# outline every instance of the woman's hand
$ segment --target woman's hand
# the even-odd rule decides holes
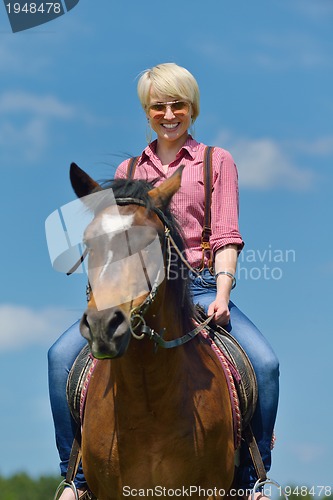
[[[224,326],[228,324],[230,319],[230,313],[229,309],[228,304],[229,301],[224,297],[219,297],[217,296],[215,300],[209,305],[208,310],[208,316],[214,314],[214,321],[221,326]]]

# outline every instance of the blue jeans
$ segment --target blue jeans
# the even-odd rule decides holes
[[[246,352],[255,370],[258,387],[258,400],[256,409],[251,422],[251,426],[259,447],[266,471],[269,471],[271,464],[271,444],[277,410],[279,393],[279,362],[268,342],[256,327],[237,307],[234,303],[229,301],[230,321],[224,328],[233,335]],[[190,287],[194,303],[199,304],[207,311],[209,306],[214,300],[216,296],[216,280],[210,273],[208,269],[204,269],[199,277],[192,276]],[[241,451],[240,465],[237,478],[237,487],[244,489],[253,487],[257,479],[254,467],[245,443],[242,444]]]
[[[279,386],[279,366],[277,358],[267,341],[253,324],[231,301],[229,305],[231,319],[229,324],[226,328],[238,341],[245,350],[253,365],[257,378],[259,393],[257,407],[251,423],[267,472],[271,467],[271,452],[270,447],[277,410]],[[62,335],[50,349],[48,354],[49,366],[49,386],[51,405],[55,427],[56,442],[61,462],[60,467],[62,476],[66,475],[70,452],[77,426],[71,416],[66,399],[66,386],[68,374],[77,355],[87,342],[79,333],[79,320]],[[216,298],[216,285],[215,278],[205,269],[200,276],[191,280],[191,291],[194,303],[202,305],[206,312],[210,303]],[[257,478],[246,444],[241,450],[241,464],[238,471],[237,484],[239,488],[252,488]],[[77,487],[85,486],[85,480],[81,466],[74,481]]]
[[[49,390],[51,406],[55,429],[56,443],[60,458],[60,471],[62,476],[66,476],[70,454],[77,427],[77,425],[72,417],[67,403],[66,392],[66,385],[69,372],[78,354],[85,345],[87,341],[81,336],[79,329],[80,319],[64,332],[48,351],[48,364]],[[83,473],[81,463],[74,481],[77,488],[86,487],[86,482]]]

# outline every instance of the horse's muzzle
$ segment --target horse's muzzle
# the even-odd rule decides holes
[[[88,308],[83,315],[80,324],[80,331],[82,336],[88,340],[92,354],[97,359],[113,358],[122,356],[125,352],[128,346],[131,335],[130,326],[128,321],[121,309],[117,307],[99,311],[95,309]]]

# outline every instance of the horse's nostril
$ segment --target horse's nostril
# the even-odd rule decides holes
[[[111,329],[115,329],[119,327],[123,322],[125,318],[124,315],[121,310],[115,310],[113,314],[109,321],[109,327],[111,327]]]
[[[83,337],[87,339],[91,338],[90,337],[90,329],[86,313],[84,313],[81,319],[80,324],[80,331]]]
[[[88,322],[87,315],[88,314],[84,313],[81,319],[81,326],[88,328],[89,328],[89,324]]]

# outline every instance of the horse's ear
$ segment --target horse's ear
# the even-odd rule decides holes
[[[181,185],[181,179],[183,170],[186,165],[181,165],[174,173],[171,177],[166,180],[159,186],[155,188],[148,192],[149,196],[154,200],[154,204],[157,208],[164,209],[168,206],[173,196],[179,189]]]
[[[97,191],[102,189],[100,185],[95,181],[85,172],[79,167],[75,163],[71,163],[70,170],[70,178],[71,184],[76,195],[80,198],[86,196],[90,194],[94,191]]]

